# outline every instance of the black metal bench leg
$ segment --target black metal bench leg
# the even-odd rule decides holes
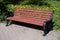
[[[0,22],[2,22],[1,15],[0,16]]]
[[[47,33],[46,23],[45,22],[43,29],[44,33],[43,35],[44,37]]]
[[[8,26],[8,21],[10,20],[7,20],[7,16],[5,16],[6,26]]]
[[[46,29],[47,28],[43,27],[44,34],[42,35],[45,36],[46,34]]]
[[[6,26],[8,26],[8,20],[6,20]]]
[[[0,23],[2,21],[0,18]]]

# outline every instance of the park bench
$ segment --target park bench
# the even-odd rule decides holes
[[[41,10],[28,8],[15,8],[14,12],[14,16],[10,17],[7,17],[6,20],[6,24],[7,22],[6,26],[8,26],[8,20],[10,20],[14,21],[27,23],[31,24],[38,25],[41,27],[43,27],[44,31],[44,35],[46,32],[45,30],[46,26],[45,28],[46,22],[47,22],[51,20],[52,20],[52,15],[53,11],[51,10]]]

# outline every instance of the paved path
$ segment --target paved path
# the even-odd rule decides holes
[[[47,34],[46,36],[42,36],[43,32],[43,31],[35,29],[30,28],[17,25],[15,25],[13,24],[7,27],[4,25],[6,24],[0,23],[0,40],[58,40],[59,38],[60,32],[56,31],[52,31]]]

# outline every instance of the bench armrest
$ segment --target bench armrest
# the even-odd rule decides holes
[[[47,21],[52,21],[54,11],[53,9],[52,14],[50,18],[51,19]]]
[[[13,13],[11,12],[5,12],[5,19],[7,19],[7,17],[12,17],[13,15]]]
[[[12,12],[6,12],[5,15],[7,17],[9,17],[14,16]]]

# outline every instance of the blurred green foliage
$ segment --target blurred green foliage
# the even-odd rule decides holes
[[[57,29],[60,30],[60,1],[59,0],[54,0],[53,2],[52,0],[0,0],[1,3],[0,4],[2,4],[3,2],[4,6],[2,8],[1,5],[0,6],[1,7],[0,10],[2,10],[2,17],[5,17],[3,16],[6,11],[8,14],[13,13],[14,9],[17,7],[20,7],[20,8],[33,8],[33,9],[41,9],[41,10],[54,10],[54,13],[53,13],[53,22],[54,22],[54,28],[56,31]],[[4,10],[2,10],[1,8],[7,9],[7,10],[5,10],[5,12],[4,12]],[[9,13],[9,12],[11,12]],[[5,8],[4,8],[5,7]],[[4,18],[3,19],[4,19]]]

